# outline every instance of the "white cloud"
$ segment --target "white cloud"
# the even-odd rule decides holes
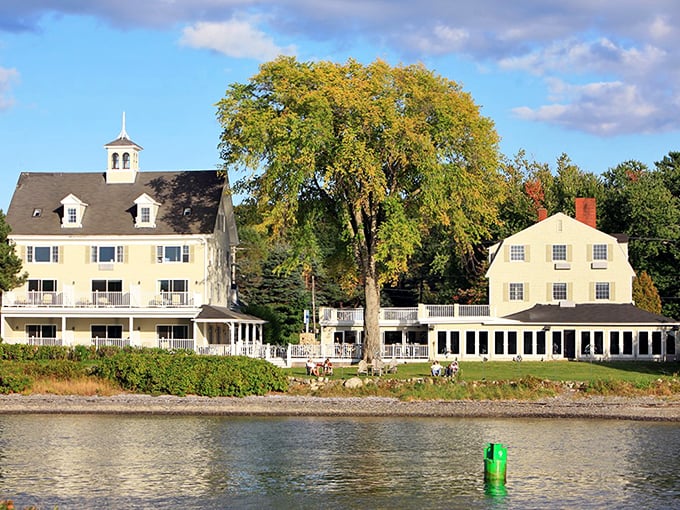
[[[225,22],[200,22],[184,29],[181,40],[181,44],[194,48],[201,48],[210,49],[234,58],[251,58],[263,61],[270,60],[281,54],[291,55],[296,53],[295,46],[281,47],[276,45],[272,38],[249,23],[242,20],[231,19]]]
[[[0,5],[0,30],[14,31],[36,29],[47,14],[88,15],[122,28],[140,27],[171,31],[185,25],[180,42],[188,47],[213,50],[230,57],[268,60],[280,54],[296,54],[296,46],[282,46],[275,41],[294,41],[302,49],[320,42],[339,49],[365,43],[409,61],[448,55],[462,55],[489,72],[508,73],[530,73],[544,78],[547,96],[539,99],[538,107],[519,107],[515,111],[524,118],[605,135],[668,129],[668,125],[680,130],[680,115],[670,116],[667,112],[677,113],[680,90],[680,30],[672,29],[680,24],[680,3],[669,0],[602,0],[571,0],[567,2],[537,2],[533,0],[477,0],[473,2],[453,2],[449,0],[286,0],[148,0],[140,1],[102,0],[73,0],[58,2],[51,0],[1,0]]]
[[[12,68],[11,69],[0,67],[0,111],[9,109],[14,105],[14,101],[10,94],[11,84],[16,81],[18,81],[19,75],[18,71]]]
[[[528,120],[557,124],[569,129],[583,131],[600,136],[608,136],[638,132],[664,131],[673,124],[672,118],[676,116],[678,111],[677,107],[669,111],[661,111],[652,99],[647,97],[635,86],[616,81],[610,82],[595,82],[584,85],[570,85],[558,80],[551,80],[551,98],[554,103],[536,108],[523,107],[515,108],[514,112],[518,117]]]

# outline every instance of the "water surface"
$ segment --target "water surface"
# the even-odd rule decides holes
[[[551,508],[671,508],[680,505],[680,459],[680,427],[676,424],[621,421],[558,419],[364,418],[281,418],[73,415],[0,415],[0,498],[13,499],[19,508],[30,505],[65,510],[73,508]],[[502,491],[483,486],[483,449],[487,442],[500,442],[508,447],[508,481]]]

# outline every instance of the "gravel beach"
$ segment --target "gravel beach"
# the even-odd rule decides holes
[[[419,401],[405,402],[390,398],[366,397],[340,398],[309,397],[277,395],[236,398],[221,397],[217,398],[189,396],[185,397],[136,395],[125,394],[107,397],[92,396],[20,395],[0,395],[0,414],[113,414],[244,416],[351,416],[374,417],[434,417],[577,418],[617,419],[648,421],[680,421],[680,400],[649,397],[586,397],[564,395],[533,401]]]

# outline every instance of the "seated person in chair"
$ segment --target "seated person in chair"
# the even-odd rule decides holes
[[[332,375],[333,373],[333,365],[329,358],[326,358],[323,365],[324,374],[327,375]]]
[[[440,363],[436,360],[432,363],[431,368],[431,375],[434,376],[440,376],[441,374],[442,367]]]
[[[306,361],[306,365],[307,375],[310,375],[319,376],[319,372],[315,362],[310,358]]]

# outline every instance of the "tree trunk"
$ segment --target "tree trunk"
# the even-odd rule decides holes
[[[381,338],[379,324],[380,302],[380,292],[378,283],[376,279],[372,277],[367,277],[364,285],[365,299],[364,322],[364,352],[363,357],[367,362],[371,362],[375,358],[380,358],[381,342]]]

